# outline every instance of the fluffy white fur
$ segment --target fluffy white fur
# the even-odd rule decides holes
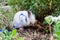
[[[29,20],[30,18],[30,22],[33,24],[36,22],[35,15],[30,11],[31,14]]]
[[[29,26],[31,22],[33,25],[35,22],[35,15],[31,12],[30,11],[31,14],[29,18],[28,16],[28,12],[26,11],[20,11],[16,13],[13,20],[13,24],[15,27],[16,28],[22,27],[25,26]],[[27,19],[27,23],[26,20],[25,19]],[[24,15],[21,15],[22,14]]]

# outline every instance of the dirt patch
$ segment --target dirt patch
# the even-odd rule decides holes
[[[44,30],[36,30],[36,28],[25,28],[24,31],[20,32],[19,31],[19,36],[22,37],[24,37],[25,40],[51,40],[51,37],[49,32],[45,32]]]
[[[39,22],[37,22],[34,26],[26,27],[23,28],[23,31],[19,31],[19,35],[20,37],[24,37],[25,40],[54,40],[53,36],[53,28],[51,28],[52,30],[51,31],[52,33],[50,34],[49,26],[50,27],[49,25],[44,26]],[[46,30],[47,30],[47,31],[46,32]]]

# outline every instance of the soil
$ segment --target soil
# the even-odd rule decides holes
[[[54,40],[53,33],[53,29],[52,27],[51,30],[52,33],[50,34],[49,26],[48,25],[44,26],[40,24],[42,23],[38,22],[34,25],[36,26],[32,26],[23,28],[23,31],[19,31],[19,35],[20,37],[24,37],[25,40]]]

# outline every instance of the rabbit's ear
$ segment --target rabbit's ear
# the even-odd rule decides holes
[[[28,9],[27,13],[28,11],[28,17],[30,17],[31,13]]]

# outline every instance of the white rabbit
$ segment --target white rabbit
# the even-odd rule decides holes
[[[35,17],[34,13],[33,15],[31,11],[27,12],[29,11],[20,11],[16,13],[13,20],[13,25],[15,28],[19,28],[25,26],[29,26],[31,22],[33,25],[35,22]]]
[[[30,23],[34,24],[36,21],[35,16],[30,10],[31,15],[30,13],[30,17],[29,20],[30,18]]]

